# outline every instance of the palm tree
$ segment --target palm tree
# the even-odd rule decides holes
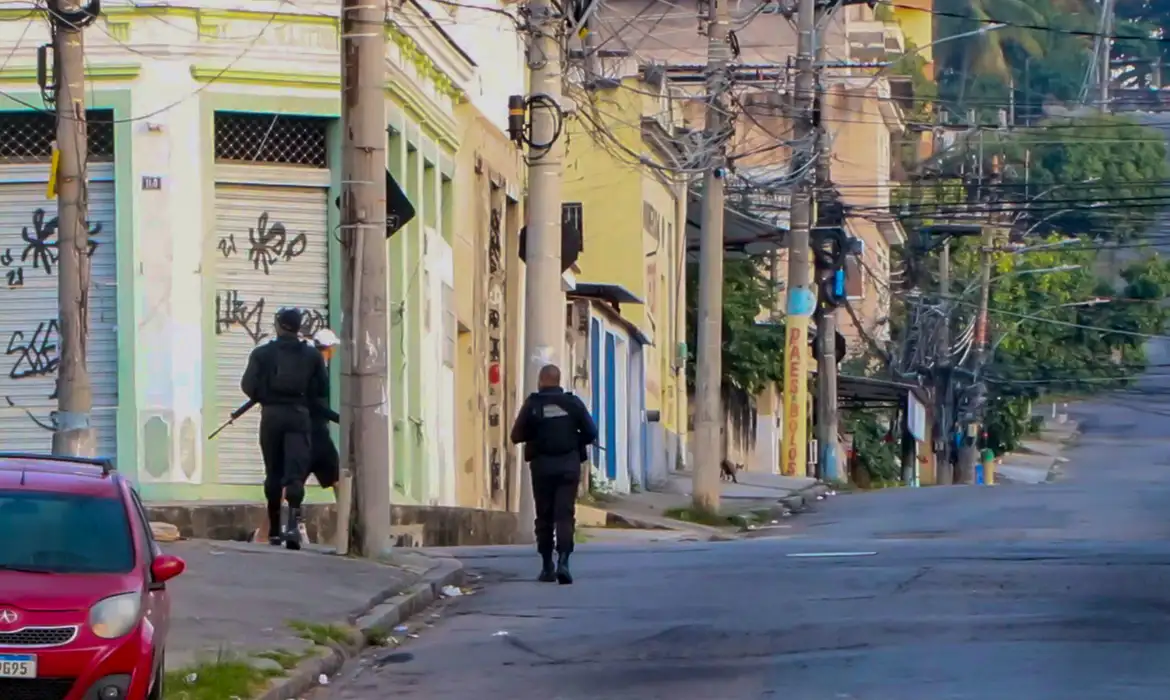
[[[977,78],[996,79],[1006,85],[1014,76],[1013,63],[1044,57],[1051,45],[1049,32],[1035,27],[1051,27],[1059,22],[1058,18],[1070,14],[1084,14],[1088,0],[938,0],[935,9],[938,14],[937,33],[940,38],[973,31],[992,22],[1008,24],[1004,28],[939,45],[935,59],[943,74],[951,77],[951,84],[958,89],[951,93],[961,108],[971,85]]]

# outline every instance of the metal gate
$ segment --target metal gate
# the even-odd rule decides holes
[[[216,175],[216,250],[215,347],[217,407],[216,425],[226,421],[232,411],[246,401],[239,385],[253,347],[272,338],[275,313],[283,307],[298,307],[305,313],[306,333],[328,325],[328,190],[330,178],[329,170],[265,165],[218,165]],[[253,410],[218,437],[219,482],[227,484],[255,484],[263,482],[263,464],[258,444],[259,410]]]
[[[4,450],[49,451],[52,441],[53,413],[56,409],[56,380],[59,357],[57,270],[57,202],[46,197],[49,172],[48,162],[9,163],[0,165],[0,317],[0,341],[5,349],[3,372],[0,376],[0,443]],[[113,163],[89,164],[89,246],[91,266],[87,360],[93,391],[91,426],[97,430],[97,452],[103,456],[116,456],[117,358],[115,195]],[[13,157],[7,147],[3,156]]]

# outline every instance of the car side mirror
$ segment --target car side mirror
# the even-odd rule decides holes
[[[152,587],[160,588],[168,581],[178,576],[184,572],[186,565],[184,560],[177,556],[164,554],[155,557],[151,564]]]

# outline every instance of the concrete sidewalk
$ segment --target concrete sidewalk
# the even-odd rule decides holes
[[[162,549],[187,561],[187,571],[170,584],[173,622],[167,645],[167,670],[175,671],[222,659],[243,659],[276,677],[267,694],[258,697],[288,700],[314,684],[321,673],[332,673],[347,658],[360,649],[373,634],[388,633],[395,626],[442,595],[442,587],[462,583],[462,566],[455,560],[405,552],[390,554],[386,563],[340,557],[318,548],[295,552],[259,544],[191,540],[164,544]]]
[[[677,472],[670,475],[667,482],[657,491],[608,497],[598,506],[608,512],[611,522],[633,528],[669,530],[688,532],[700,539],[712,540],[729,539],[738,528],[733,526],[721,527],[683,521],[665,515],[673,509],[689,508],[692,500],[692,475],[688,472]],[[805,509],[829,491],[828,487],[812,478],[796,477],[740,471],[737,475],[738,483],[721,481],[721,513],[727,516],[767,513],[767,519],[780,518]]]
[[[1004,455],[1001,462],[996,469],[996,482],[1004,484],[1034,484],[1048,482],[1057,478],[1062,465],[1068,461],[1063,454],[1069,445],[1078,436],[1078,426],[1076,422],[1067,419],[1063,422],[1047,422],[1036,436],[1021,441],[1020,449],[1013,453]]]

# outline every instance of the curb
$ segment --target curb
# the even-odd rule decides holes
[[[298,697],[318,685],[321,674],[332,676],[347,662],[369,646],[367,642],[372,633],[388,633],[397,625],[415,615],[440,598],[442,588],[449,585],[461,585],[466,578],[462,562],[449,558],[443,558],[424,574],[420,582],[376,604],[359,614],[339,623],[356,631],[357,637],[353,645],[340,645],[324,648],[316,655],[299,663],[285,676],[273,680],[266,691],[252,700],[285,700]]]
[[[795,493],[778,500],[795,513],[805,509],[811,503],[815,502],[821,497],[828,493],[830,489],[828,485],[819,482],[808,486]]]
[[[722,542],[740,540],[744,534],[755,531],[746,528],[735,532],[730,532],[713,526],[681,521],[666,523],[661,521],[668,520],[665,516],[651,520],[607,510],[607,526],[617,525],[634,529],[684,532],[703,537],[706,542]],[[831,490],[828,484],[817,482],[777,499],[776,503],[793,515],[806,511],[809,505],[815,502]]]

